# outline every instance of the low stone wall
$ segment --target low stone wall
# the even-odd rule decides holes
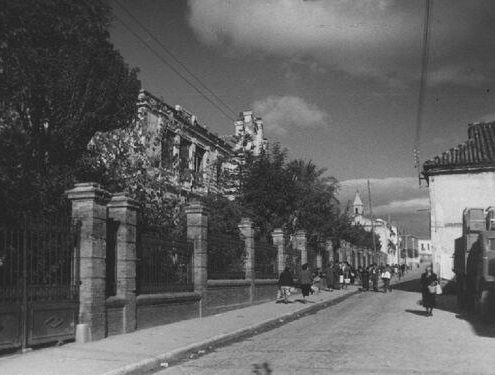
[[[141,295],[136,298],[136,328],[141,329],[199,317],[203,315],[211,315],[248,306],[252,304],[260,303],[276,299],[277,280],[255,280],[254,289],[249,280],[209,280],[203,298],[201,294],[192,292],[184,293],[172,293]],[[106,299],[106,318],[107,336],[125,333],[125,310],[128,306],[128,302],[125,298],[117,297],[111,297]]]
[[[251,284],[249,280],[208,280],[203,302],[203,315],[211,315],[226,311],[244,307],[251,304]]]
[[[257,279],[255,282],[254,299],[254,303],[260,303],[275,300],[278,287],[278,280],[268,279],[267,280]]]
[[[125,298],[114,297],[110,297],[106,299],[106,327],[107,329],[106,336],[109,336],[124,333],[124,317],[125,307],[128,302]]]
[[[211,315],[226,311],[240,308],[248,306],[252,304],[274,300],[276,296],[277,284],[277,280],[261,280],[256,280],[253,288],[249,280],[208,280],[207,287],[203,303],[203,315]]]
[[[137,329],[147,328],[151,327],[175,322],[186,319],[197,318],[200,316],[200,305],[201,295],[193,292],[185,293],[170,293],[147,295],[141,295],[137,297]]]

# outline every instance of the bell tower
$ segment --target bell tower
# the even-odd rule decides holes
[[[353,207],[353,215],[355,216],[359,216],[364,214],[364,205],[360,197],[359,192],[360,191],[356,191],[355,200],[354,198]]]

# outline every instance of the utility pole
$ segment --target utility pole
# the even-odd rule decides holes
[[[369,179],[367,180],[368,194],[369,208],[370,212],[371,224],[371,232],[372,236],[373,250],[376,258],[376,244],[374,230],[374,220],[372,207],[371,192],[370,183]]]

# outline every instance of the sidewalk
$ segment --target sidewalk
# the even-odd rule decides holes
[[[37,350],[27,353],[0,358],[0,373],[12,375],[56,375],[60,374],[83,375],[103,375],[138,374],[155,369],[159,369],[161,364],[179,361],[200,350],[254,334],[259,330],[270,328],[298,318],[302,315],[337,303],[359,292],[357,286],[352,286],[345,290],[321,293],[310,297],[307,304],[296,302],[288,304],[277,304],[273,301],[198,319],[193,319],[137,331],[132,333],[113,336],[99,341],[83,344],[72,343],[63,346]]]

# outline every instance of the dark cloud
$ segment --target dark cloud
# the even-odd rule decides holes
[[[202,42],[210,46],[234,48],[247,54],[263,54],[286,57],[291,59],[304,57],[325,66],[357,76],[366,76],[381,80],[400,87],[404,82],[418,77],[419,71],[424,9],[424,2],[404,0],[387,0],[365,1],[359,0],[302,2],[298,0],[247,0],[189,0],[189,24]],[[436,0],[432,12],[431,35],[431,83],[477,86],[495,77],[493,66],[495,61],[493,50],[495,35],[493,24],[495,18],[494,3],[488,0]]]

